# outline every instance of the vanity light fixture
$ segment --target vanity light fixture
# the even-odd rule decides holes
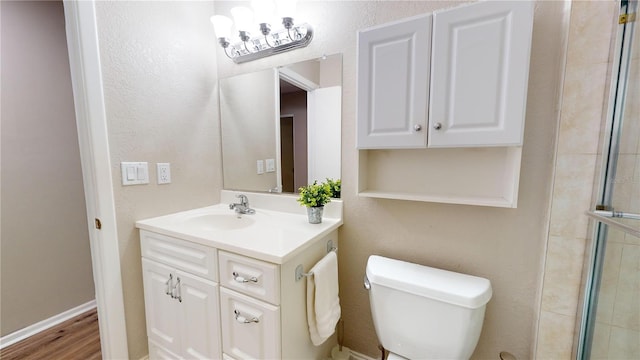
[[[310,24],[304,23],[299,25],[294,23],[294,18],[296,7],[296,0],[276,0],[275,6],[272,0],[252,0],[251,4],[253,11],[246,7],[235,7],[231,9],[231,14],[234,20],[222,15],[213,15],[211,19],[216,36],[226,55],[236,63],[241,63],[305,47],[311,42],[313,35],[313,30]],[[276,9],[282,22],[282,28],[273,29],[270,22]],[[238,41],[232,43],[231,32],[233,22],[238,33]],[[260,35],[254,36],[249,33],[254,29],[259,30]]]

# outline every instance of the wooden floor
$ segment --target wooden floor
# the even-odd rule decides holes
[[[95,309],[75,317],[38,334],[37,334],[5,348],[0,351],[0,359],[5,360],[35,360],[48,359],[57,360],[62,359],[77,360],[97,360],[101,359],[101,351],[98,326],[98,319],[96,310]]]

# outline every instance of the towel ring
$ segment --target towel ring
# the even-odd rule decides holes
[[[303,267],[300,263],[295,269],[295,280],[298,281],[304,277],[307,277],[313,275],[313,273],[311,270],[308,274],[303,271]],[[327,254],[333,251],[337,251],[337,247],[334,246],[333,241],[334,240],[328,240],[327,245]]]

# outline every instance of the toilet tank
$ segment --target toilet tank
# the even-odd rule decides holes
[[[367,262],[365,282],[370,283],[369,296],[374,326],[380,342],[389,352],[411,359],[469,359],[475,349],[482,327],[486,303],[490,300],[492,293],[490,281],[486,279],[373,255]]]

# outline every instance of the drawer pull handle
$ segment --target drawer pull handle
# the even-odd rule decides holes
[[[241,276],[236,272],[232,272],[233,278],[236,282],[243,283],[251,282],[256,283],[258,282],[258,279],[256,277],[246,278],[242,276]]]
[[[242,316],[240,312],[238,310],[234,310],[235,318],[237,322],[246,324],[251,323],[259,323],[259,319],[256,317],[251,318],[253,319],[247,319],[246,317]]]

